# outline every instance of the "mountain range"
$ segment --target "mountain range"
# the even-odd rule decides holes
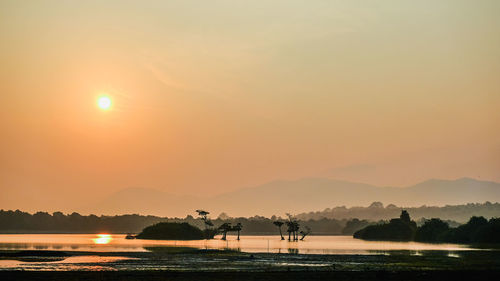
[[[321,178],[306,178],[292,181],[275,181],[258,186],[239,190],[209,197],[180,196],[153,189],[139,188],[128,188],[115,193],[100,201],[78,210],[83,213],[106,214],[112,215],[137,213],[173,217],[184,217],[189,214],[194,215],[194,211],[201,208],[209,211],[215,216],[223,212],[231,216],[249,216],[260,215],[264,216],[281,215],[288,213],[296,214],[306,212],[323,210],[337,206],[367,206],[376,201],[408,207],[415,207],[423,205],[433,206],[454,205],[458,204],[490,202],[500,202],[500,183],[464,178],[453,180],[446,180],[432,179],[407,187],[379,187],[373,185]]]

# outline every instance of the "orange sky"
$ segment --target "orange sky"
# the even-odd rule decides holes
[[[305,177],[327,177],[385,185],[407,185],[431,178],[455,179],[464,176],[500,182],[500,1],[451,1],[387,1],[363,3],[354,1],[131,1],[34,2],[0,1],[0,208],[27,208],[28,197],[45,206],[62,200],[76,204],[129,187],[153,188],[179,194],[207,194],[220,193],[279,179],[295,179]],[[113,108],[107,112],[98,109],[95,99],[104,92],[113,99]]]

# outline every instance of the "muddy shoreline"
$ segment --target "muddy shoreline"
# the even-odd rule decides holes
[[[471,251],[460,253],[460,256],[450,256],[448,252],[436,251],[424,252],[420,255],[411,255],[406,251],[398,251],[377,255],[332,255],[249,253],[235,251],[213,250],[203,250],[181,247],[164,247],[160,248],[152,248],[150,252],[96,252],[74,251],[0,251],[0,271],[148,271],[193,272],[286,272],[290,271],[299,272],[347,272],[386,271],[390,272],[403,271],[500,271],[500,251]],[[1,262],[11,265],[2,267]]]

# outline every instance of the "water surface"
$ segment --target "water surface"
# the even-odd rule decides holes
[[[201,249],[229,249],[253,253],[263,252],[278,253],[323,254],[378,254],[393,251],[406,251],[417,255],[424,251],[446,251],[453,253],[463,251],[476,250],[466,245],[450,244],[437,244],[413,242],[394,242],[366,241],[352,238],[352,236],[308,236],[305,241],[292,242],[280,240],[280,236],[242,236],[239,242],[235,236],[229,236],[227,241],[220,240],[220,236],[210,240],[194,240],[190,241],[174,240],[126,240],[125,235],[105,234],[1,234],[0,239],[0,250],[50,250],[73,251],[116,252],[144,252],[157,247],[174,246],[191,247]]]

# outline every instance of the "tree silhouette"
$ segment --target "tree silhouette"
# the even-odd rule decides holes
[[[400,217],[400,220],[405,223],[410,223],[411,220],[410,217],[409,213],[405,210],[402,210]]]
[[[298,241],[298,235],[299,233],[300,225],[297,220],[293,220],[292,222],[294,238],[294,241]]]
[[[213,226],[213,225],[209,219],[208,216],[210,213],[207,211],[202,210],[198,209],[196,211],[201,218],[205,225],[205,228],[208,228],[208,226]]]
[[[205,227],[206,238],[209,238],[214,236],[215,235],[215,231],[212,229],[208,229],[214,226],[213,222],[208,217],[209,214],[211,214],[207,211],[202,210],[198,209],[196,211],[201,218],[201,219],[204,223]]]
[[[288,241],[291,241],[291,235],[293,231],[292,228],[293,230],[293,226],[291,221],[288,221],[284,223],[287,225],[287,230],[286,230],[288,234]]]
[[[288,221],[286,221],[288,236],[289,236],[288,241],[291,241],[291,237],[293,237],[293,241],[298,241],[298,231],[300,227],[300,225],[298,222],[291,214],[287,213],[286,215],[288,216]]]
[[[231,230],[232,229],[231,224],[232,223],[223,223],[222,225],[218,227],[218,230],[222,232],[223,234],[222,238],[220,239],[222,240],[226,240],[227,238],[227,232]]]
[[[426,220],[422,226],[417,229],[415,236],[415,241],[426,242],[439,242],[445,240],[450,230],[449,225],[445,222],[437,218],[433,218],[430,220]]]
[[[281,240],[285,240],[284,236],[283,238],[282,230],[281,228],[284,223],[281,221],[274,221],[273,224],[277,226],[279,229],[280,234],[281,238]]]
[[[242,229],[242,225],[239,221],[236,225],[236,226],[233,227],[233,230],[237,231],[237,240],[240,240],[240,232]]]
[[[368,240],[376,240],[383,241],[387,240],[400,241],[410,241],[414,240],[415,234],[417,230],[417,226],[415,222],[411,220],[409,215],[406,210],[402,210],[400,218],[395,218],[390,220],[389,223],[385,223],[373,225],[370,225],[354,233],[353,237]]]

